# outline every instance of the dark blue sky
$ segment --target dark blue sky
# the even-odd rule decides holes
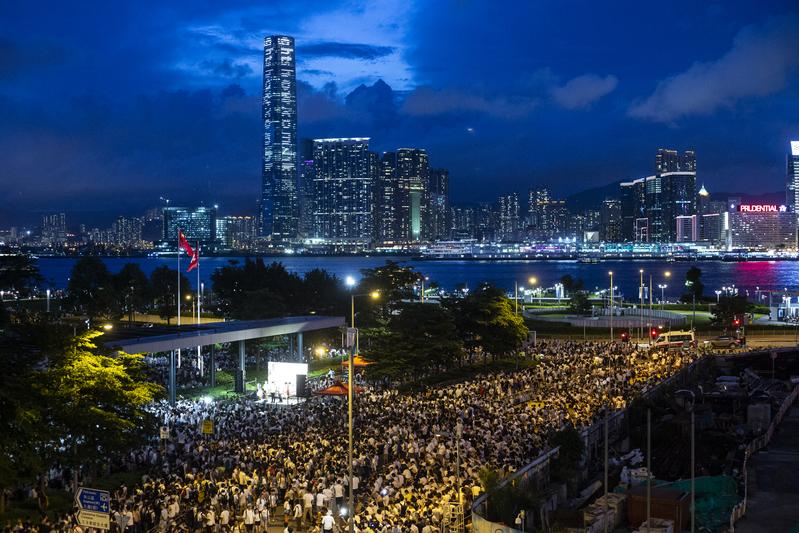
[[[297,43],[300,136],[370,136],[377,151],[410,146],[428,148],[432,165],[451,169],[453,201],[486,201],[501,193],[545,184],[562,196],[592,186],[651,174],[655,150],[660,146],[697,150],[699,179],[711,190],[766,192],[783,189],[788,140],[799,137],[799,9],[795,1],[654,2],[417,0],[241,2],[140,0],[136,2],[0,2],[0,184],[3,195],[0,222],[35,221],[43,211],[66,210],[73,221],[106,222],[115,213],[136,214],[165,196],[177,204],[219,203],[224,212],[253,212],[260,185],[261,129],[259,118],[263,35],[275,33],[294,35]]]

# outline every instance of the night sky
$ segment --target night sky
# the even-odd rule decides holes
[[[43,212],[67,211],[71,222],[106,223],[116,214],[139,214],[166,196],[178,205],[218,203],[224,213],[253,213],[260,186],[262,130],[260,114],[263,36],[278,33],[295,36],[297,45],[299,137],[370,136],[375,151],[417,146],[428,149],[432,165],[451,169],[453,202],[488,200],[499,194],[545,184],[560,195],[652,173],[657,147],[697,150],[698,178],[710,190],[768,192],[784,189],[787,141],[799,138],[799,7],[795,1],[654,2],[488,1],[464,0],[299,1],[105,2],[0,2],[0,184],[3,195],[0,224],[36,222]]]

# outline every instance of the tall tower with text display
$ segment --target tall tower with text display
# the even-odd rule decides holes
[[[284,242],[296,238],[298,233],[297,153],[297,121],[295,47],[293,37],[276,35],[264,38],[263,90],[262,111],[264,134],[261,203],[260,201],[261,235],[278,242]]]

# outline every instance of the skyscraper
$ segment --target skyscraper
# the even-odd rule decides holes
[[[430,240],[440,240],[449,238],[450,228],[449,185],[449,171],[445,169],[430,169],[430,183],[429,187],[430,193],[430,227],[431,229]]]
[[[430,233],[429,208],[429,166],[427,153],[425,149],[399,148],[396,154],[396,169],[398,209],[396,214],[398,222],[400,239],[407,242],[417,242],[428,239]]]
[[[298,177],[297,184],[298,208],[298,236],[304,238],[309,237],[313,235],[313,203],[314,193],[313,174],[314,170],[313,157],[313,148],[314,144],[312,139],[301,139],[299,145]]]
[[[275,241],[286,241],[297,237],[298,231],[297,159],[297,121],[295,55],[294,41],[292,37],[276,35],[264,38],[263,89],[262,114],[264,128],[262,191],[260,204],[261,234]]]
[[[600,233],[600,240],[607,242],[619,242],[622,238],[622,212],[621,201],[616,199],[605,199],[601,206],[600,215],[600,223],[599,227]]]
[[[791,141],[790,146],[791,150],[787,158],[787,173],[788,177],[787,184],[787,202],[789,209],[793,210],[795,216],[799,219],[799,141]],[[799,250],[799,233],[794,246]]]
[[[369,138],[336,138],[332,139],[315,139],[313,156],[314,174],[314,209],[313,216],[315,237],[323,239],[332,244],[362,246],[370,244],[374,236],[373,213],[373,193],[376,167],[372,154],[369,150]]]
[[[375,189],[375,205],[377,213],[375,214],[376,238],[378,242],[387,243],[394,243],[402,241],[400,237],[400,230],[397,216],[399,209],[398,187],[396,157],[396,152],[384,152],[381,158],[379,172]]]
[[[187,208],[170,206],[164,208],[162,217],[163,225],[162,241],[168,247],[177,246],[178,231],[181,230],[192,246],[198,243],[204,248],[214,248],[218,245],[216,231],[216,209],[208,207]]]

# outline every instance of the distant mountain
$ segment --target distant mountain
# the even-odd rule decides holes
[[[574,212],[581,212],[587,210],[596,210],[600,209],[602,202],[608,198],[620,198],[619,186],[622,180],[605,185],[592,188],[567,196],[567,206]],[[731,197],[740,198],[744,202],[750,203],[775,204],[784,204],[786,200],[784,191],[767,192],[760,194],[756,194],[737,192],[717,192],[710,190],[711,200],[717,200],[726,199]]]
[[[570,195],[566,198],[568,208],[574,212],[581,212],[587,210],[598,210],[603,202],[606,198],[620,198],[619,186],[622,181],[620,180],[609,184],[592,188]]]

